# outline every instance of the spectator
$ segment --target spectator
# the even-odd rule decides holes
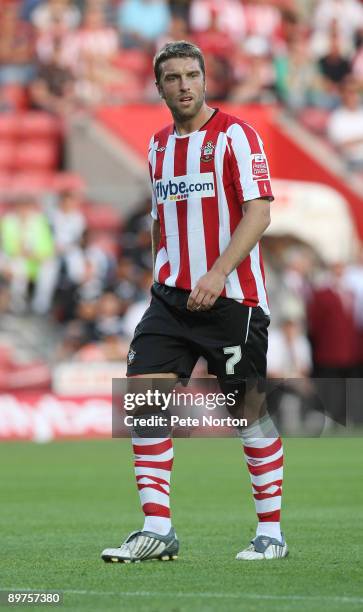
[[[7,92],[4,87],[3,89],[0,84],[0,113],[8,113],[13,112],[15,111],[17,107],[15,102],[7,95]],[[1,73],[1,69],[0,67],[0,71]]]
[[[230,95],[230,100],[238,104],[249,103],[254,103],[261,104],[274,102],[277,98],[274,92],[275,82],[275,75],[271,55],[271,50],[268,43],[265,39],[257,37],[249,37],[244,44],[245,58],[244,72],[238,76],[238,83],[233,88]]]
[[[209,27],[205,30],[194,34],[194,41],[199,47],[203,49],[203,53],[215,57],[226,60],[232,61],[232,59],[236,46],[233,40],[222,31],[218,18],[218,11],[214,9],[211,11]],[[207,68],[208,78],[209,82],[210,70]]]
[[[169,24],[168,30],[159,37],[157,41],[156,47],[161,48],[168,42],[176,41],[181,40],[187,40],[189,36],[188,23],[182,16],[177,14],[171,16]],[[154,88],[155,86],[153,82]]]
[[[82,266],[80,270],[80,274],[81,280],[78,289],[78,299],[81,301],[88,301],[98,299],[110,284],[115,265],[114,259],[107,251],[100,236],[94,236],[86,231],[83,237],[83,257]]]
[[[140,296],[139,300],[130,306],[125,315],[123,321],[124,333],[130,340],[134,333],[135,328],[148,306],[150,302],[150,288],[153,282],[152,271],[145,270],[141,277],[141,285],[142,293]]]
[[[314,14],[314,9],[316,8],[317,0],[294,0],[293,4],[299,15],[301,15],[303,19],[307,22],[312,19],[312,15]]]
[[[356,326],[354,311],[354,297],[345,278],[346,270],[344,264],[338,263],[331,265],[332,266],[320,285],[316,287],[308,308],[308,320],[310,339],[312,344],[314,368],[313,374],[316,379],[318,394],[322,401],[325,412],[331,416],[334,421],[344,424],[346,416],[346,407],[347,395],[345,379],[354,376],[358,353]]]
[[[26,84],[31,80],[34,75],[35,71],[33,63],[34,61],[35,42],[33,30],[29,24],[19,19],[19,2],[6,1],[0,4],[0,29],[1,33],[0,42],[0,86],[9,83],[16,82],[22,84]]]
[[[298,12],[291,10],[283,10],[281,13],[281,24],[274,47],[274,53],[277,55],[281,55],[288,52],[288,45],[296,39],[304,38],[307,42],[308,34],[306,23],[301,21]]]
[[[129,349],[129,341],[117,335],[113,334],[105,337],[103,341],[86,345],[76,352],[73,357],[75,361],[90,362],[105,362],[112,361],[121,362],[126,360]]]
[[[191,31],[196,34],[207,31],[211,26],[212,20],[216,17],[218,30],[224,33],[226,37],[230,38],[236,43],[243,40],[246,32],[245,13],[242,4],[239,0],[195,0],[191,3],[190,14],[190,23]]]
[[[51,31],[55,25],[60,24],[64,31],[65,32],[76,29],[80,25],[81,16],[80,12],[71,0],[45,0],[35,8],[35,9],[31,14],[31,20],[33,24],[39,32]]]
[[[130,257],[123,256],[119,261],[117,265],[116,276],[114,283],[113,290],[117,296],[126,307],[125,310],[134,302],[140,299],[140,291],[135,281],[137,273],[137,268]],[[122,310],[121,315],[126,313]]]
[[[333,112],[329,120],[328,127],[328,134],[332,142],[337,148],[346,162],[351,170],[363,170],[363,110],[357,84],[352,78],[348,78],[345,82],[342,89],[342,105]]]
[[[308,308],[308,325],[310,338],[312,343],[314,367],[314,376],[319,377],[345,377],[351,375],[356,362],[356,333],[354,313],[354,296],[347,286],[344,278],[345,272],[345,266],[338,263],[331,266],[329,271],[319,286],[315,287]]]
[[[151,52],[157,39],[166,33],[169,27],[170,17],[170,12],[168,4],[165,0],[125,0],[119,4],[118,19],[118,25],[121,36],[122,46],[125,48],[131,48],[135,47],[144,49]]]
[[[41,64],[48,64],[52,59],[56,48],[58,50],[59,60],[62,65],[71,69],[74,65],[75,59],[74,52],[72,43],[73,39],[72,35],[73,31],[65,27],[60,20],[56,20],[49,29],[43,31],[39,31],[36,40],[36,53],[38,60]]]
[[[179,17],[183,19],[187,23],[189,23],[190,0],[169,0],[169,4],[172,16]]]
[[[50,225],[53,231],[55,250],[55,256],[49,264],[46,285],[43,289],[44,293],[44,300],[46,300],[49,309],[52,304],[55,291],[57,286],[73,287],[79,284],[83,278],[84,270],[84,257],[81,248],[81,243],[86,227],[86,222],[81,210],[81,196],[77,193],[67,191],[60,195],[60,202],[55,208],[50,211],[49,218]]]
[[[286,303],[280,321],[280,327],[271,329],[269,336],[269,344],[267,357],[268,367],[268,375],[274,378],[293,378],[297,379],[306,377],[310,374],[312,367],[311,349],[309,343],[303,330],[303,325],[304,311],[300,303],[292,298],[286,300]]]
[[[96,338],[102,339],[108,336],[119,335],[123,334],[123,325],[121,313],[123,306],[118,296],[111,292],[106,292],[98,299],[97,315],[95,323]]]
[[[152,269],[151,248],[151,233],[150,235],[151,223],[149,212],[139,211],[129,221],[125,228],[125,233],[122,241],[124,254],[128,257],[131,258],[135,265],[141,268]]]
[[[43,0],[22,0],[21,7],[21,18],[27,21],[30,21],[31,15],[34,10],[38,5],[42,3]]]
[[[341,45],[339,35],[337,28],[333,23],[330,34],[328,54],[320,58],[318,63],[324,82],[325,88],[328,94],[337,99],[338,97],[340,86],[351,71],[351,61],[341,52]]]
[[[104,13],[100,7],[92,6],[85,11],[82,26],[78,31],[74,33],[68,43],[69,47],[68,51],[73,57],[73,70],[76,80],[76,94],[81,102],[91,105],[101,103],[107,95],[107,87],[120,78],[119,72],[114,68],[112,63],[118,51],[118,36],[116,30],[106,24]]]
[[[73,357],[76,352],[80,350],[83,346],[96,341],[95,323],[97,314],[97,308],[98,304],[97,300],[85,300],[78,303],[74,314],[74,318],[65,325],[61,343],[58,348],[56,354],[57,361],[67,360]]]
[[[257,36],[263,38],[268,41],[269,44],[272,48],[278,36],[281,25],[281,16],[280,11],[267,0],[248,0],[245,4],[246,32],[248,36]]]
[[[344,283],[353,294],[354,302],[354,313],[356,328],[358,349],[357,360],[357,364],[355,372],[355,376],[362,378],[363,376],[363,243],[361,243],[355,261],[345,268]]]
[[[282,275],[282,284],[301,304],[304,309],[311,298],[312,290],[312,277],[314,269],[315,260],[312,251],[305,247],[290,247],[284,254],[284,269]]]
[[[52,54],[47,62],[39,64],[36,78],[32,82],[30,86],[30,95],[33,108],[43,110],[63,117],[70,113],[75,108],[76,102],[74,77],[70,69],[64,65],[62,57],[62,48],[60,42],[55,42],[52,50]]]
[[[11,307],[14,312],[20,313],[25,311],[26,307],[27,294],[30,283],[34,284],[34,293],[32,301],[32,309],[39,314],[44,314],[48,312],[49,306],[46,289],[49,269],[52,264],[52,258],[54,254],[54,246],[51,232],[46,217],[39,209],[35,201],[28,197],[23,197],[15,202],[12,210],[5,214],[1,224],[2,260],[2,267],[10,282],[11,300]]]
[[[311,384],[308,378],[312,368],[311,348],[305,334],[303,325],[304,313],[301,303],[291,296],[285,299],[279,327],[271,330],[269,334],[269,342],[267,358],[268,377],[280,379],[279,383],[268,396],[269,409],[273,411],[278,410],[279,422],[285,433],[296,434],[301,432],[301,426],[308,427],[307,415],[313,406]]]
[[[317,104],[321,97],[321,79],[317,68],[310,55],[308,44],[304,32],[300,31],[288,44],[286,52],[276,56],[274,62],[276,73],[276,87],[282,101],[294,112],[298,112],[302,110],[307,106]]]
[[[361,42],[352,63],[352,74],[356,81],[361,91],[363,90],[363,45]]]
[[[93,321],[94,325],[94,339],[85,344],[77,352],[74,357],[76,360],[87,361],[118,361],[126,359],[129,348],[129,344],[123,336],[123,323],[120,314],[121,307],[120,300],[112,293],[106,292],[98,299],[95,314]],[[92,316],[95,311],[91,310]]]
[[[327,52],[329,47],[329,41],[332,25],[337,27],[338,33],[340,40],[340,46],[344,53],[353,53],[355,35],[363,24],[363,8],[359,0],[319,0],[315,13],[312,20],[313,31],[312,40],[312,47],[314,54],[318,57],[324,56]]]

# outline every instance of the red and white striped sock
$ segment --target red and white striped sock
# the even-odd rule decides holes
[[[146,438],[132,437],[134,456],[135,474],[142,507],[145,516],[145,520],[143,528],[144,531],[151,531],[165,536],[171,529],[170,507],[170,501],[169,497],[171,472],[173,463],[173,444],[171,438]]]
[[[258,522],[256,536],[265,535],[281,540],[280,518],[283,475],[283,451],[282,442],[270,418],[267,414],[259,422],[246,429],[242,434],[245,458],[250,475]]]

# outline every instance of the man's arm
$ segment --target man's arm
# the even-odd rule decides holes
[[[210,271],[201,277],[189,297],[187,307],[190,310],[207,310],[211,308],[223,290],[227,276],[248,256],[250,252],[259,240],[270,223],[270,202],[266,199],[256,199],[245,203],[244,208],[245,213],[232,235],[229,245],[216,261]]]
[[[152,221],[151,230],[152,251],[153,265],[153,270],[155,274],[155,265],[157,253],[157,251],[160,239],[160,223],[159,219],[154,219],[153,217]]]

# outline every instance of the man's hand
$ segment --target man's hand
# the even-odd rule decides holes
[[[211,309],[217,299],[223,290],[226,278],[225,274],[212,268],[211,270],[201,277],[193,290],[190,294],[187,304],[187,309],[192,311],[207,310]]]

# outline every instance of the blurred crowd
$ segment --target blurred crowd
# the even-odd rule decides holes
[[[68,359],[101,361],[125,359],[128,351],[129,340],[140,317],[147,304],[152,278],[150,227],[151,216],[142,209],[130,217],[123,227],[115,225],[111,233],[88,227],[86,214],[87,206],[80,191],[65,191],[56,196],[37,198],[26,196],[18,196],[3,213],[0,228],[0,310],[14,315],[37,316],[47,317],[48,321],[61,324],[62,333],[58,350],[53,356],[55,361]]]
[[[270,402],[270,409],[279,409],[280,423],[287,433],[300,435],[302,422],[305,430],[313,432],[321,425],[322,413],[330,416],[334,427],[338,424],[344,425],[347,418],[361,421],[361,386],[347,381],[363,378],[363,243],[358,248],[354,260],[348,264],[340,261],[322,262],[310,247],[286,238],[274,240],[269,238],[266,253],[267,279],[272,315],[267,358],[268,377],[285,381],[282,385],[278,381]]]
[[[266,256],[268,269],[267,278],[272,314],[272,325],[269,340],[268,367],[270,376],[281,377],[303,378],[309,375],[326,378],[363,376],[363,244],[359,248],[354,261],[348,264],[340,261],[322,262],[310,247],[289,241],[285,245],[283,240],[269,240]]]
[[[363,81],[363,4],[360,0],[49,0],[2,0],[0,11],[0,85],[16,82],[27,86],[32,106],[62,116],[78,109],[87,109],[103,104],[158,100],[152,73],[152,56],[163,43],[171,40],[188,39],[198,44],[205,53],[208,77],[208,96],[214,100],[227,100],[238,103],[280,103],[309,127],[325,135],[341,153],[352,170],[363,170],[363,110],[361,104]],[[4,92],[0,96],[0,109],[5,110],[12,107]]]

